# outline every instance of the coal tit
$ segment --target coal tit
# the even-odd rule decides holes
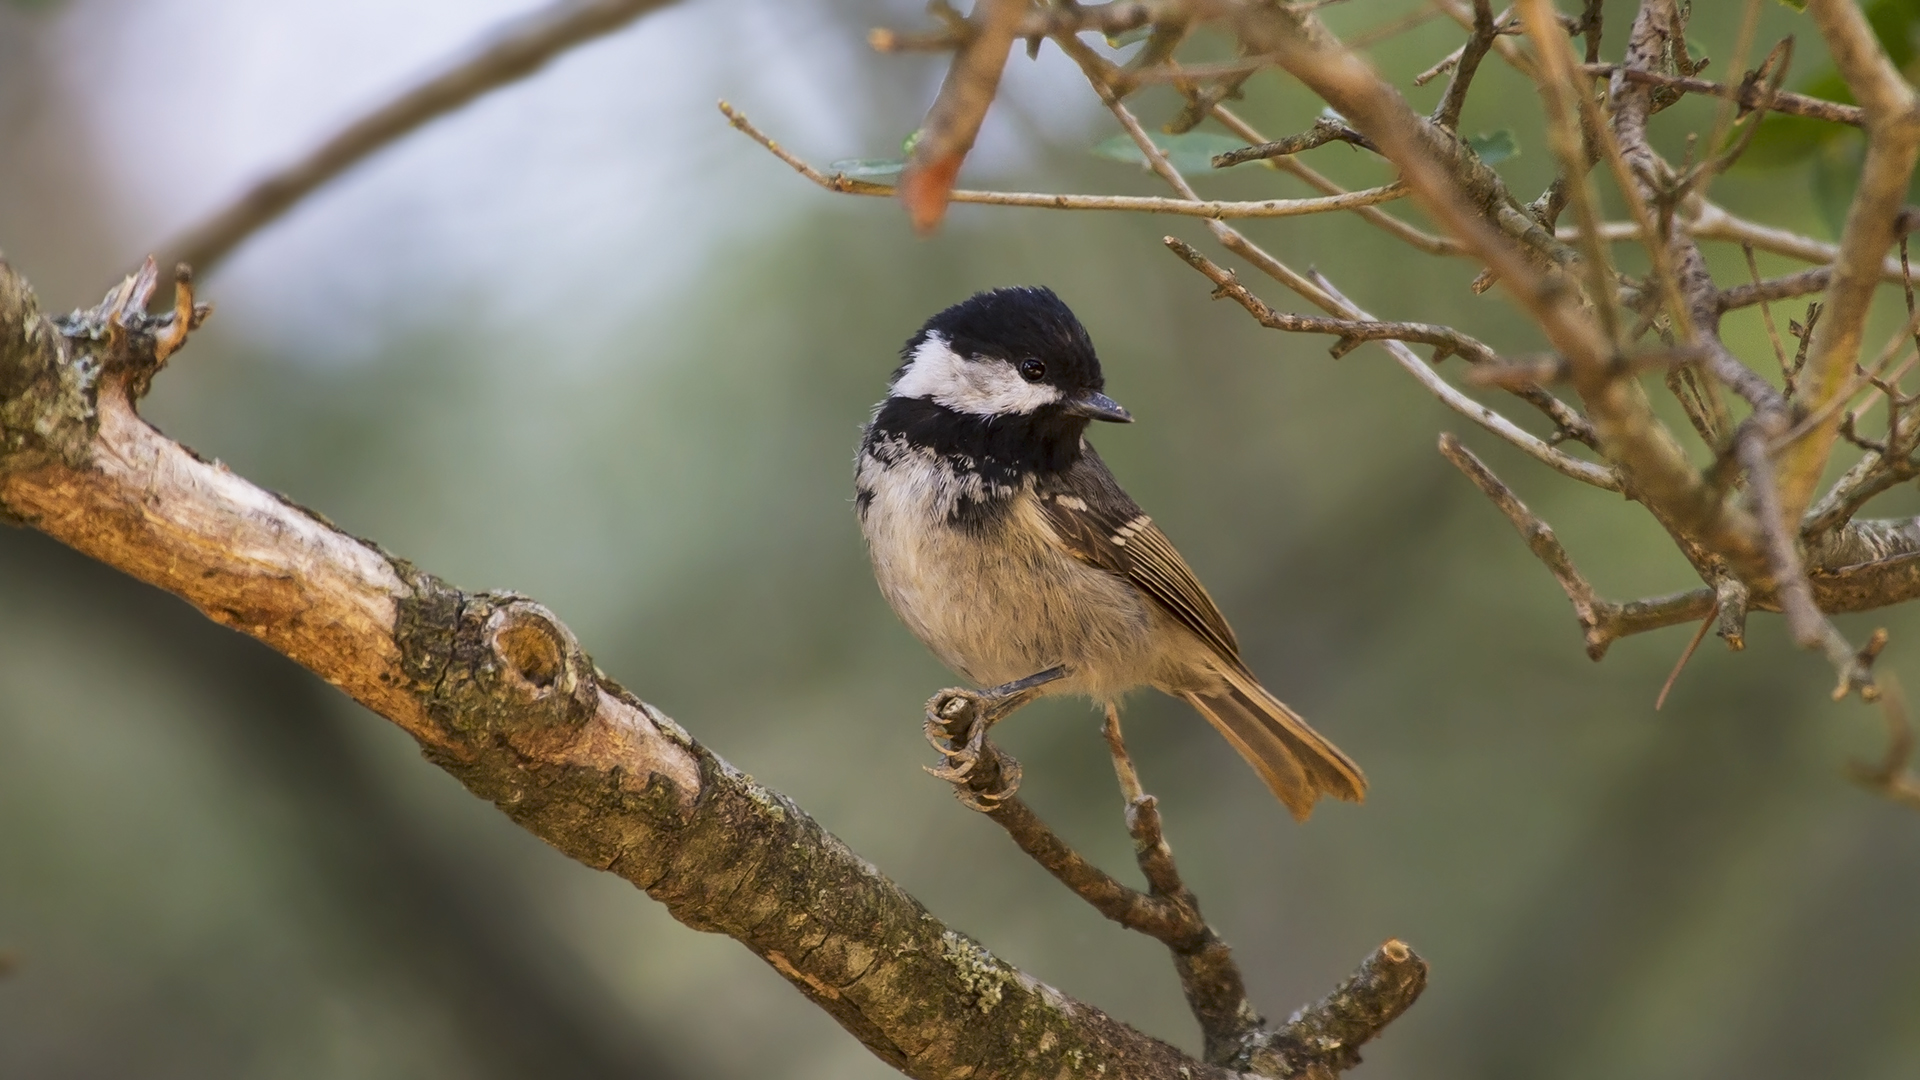
[[[887,397],[875,408],[857,454],[855,505],[880,588],[899,617],[948,666],[984,688],[1061,669],[1035,693],[1079,693],[1104,704],[1143,684],[1188,701],[1234,746],[1297,819],[1305,819],[1321,794],[1360,802],[1367,785],[1357,765],[1263,687],[1240,659],[1235,636],[1209,595],[1158,527],[1122,489],[1083,435],[1090,421],[1131,422],[1129,413],[1105,394],[1103,373],[1088,334],[1066,305],[1045,287],[985,291],[932,317],[905,345]]]

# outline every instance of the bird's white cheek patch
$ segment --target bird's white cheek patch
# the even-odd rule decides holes
[[[930,333],[914,351],[911,362],[891,390],[891,396],[905,398],[927,398],[955,411],[984,416],[1030,413],[1062,398],[1059,389],[1046,383],[1028,383],[1009,362],[995,359],[971,360],[956,354],[941,335]]]

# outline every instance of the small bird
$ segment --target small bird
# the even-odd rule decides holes
[[[1190,702],[1234,746],[1296,818],[1305,820],[1320,795],[1361,802],[1367,783],[1353,762],[1262,686],[1240,658],[1235,636],[1211,598],[1163,533],[1123,490],[1083,435],[1090,421],[1131,422],[1132,416],[1105,393],[1101,366],[1087,332],[1066,305],[1046,287],[1014,287],[982,292],[932,317],[905,345],[887,397],[876,406],[857,453],[855,504],[880,588],[900,619],[949,667],[1004,700],[1077,692],[1107,705],[1142,684]]]

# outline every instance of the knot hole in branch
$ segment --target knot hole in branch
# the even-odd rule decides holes
[[[581,677],[587,669],[584,656],[570,631],[545,606],[517,597],[496,608],[487,619],[484,639],[500,684],[499,689],[524,705],[549,706],[533,710],[543,715],[546,725],[578,726],[592,715],[597,694],[594,679]]]

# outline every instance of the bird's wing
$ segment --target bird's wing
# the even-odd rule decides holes
[[[1227,660],[1239,665],[1238,645],[1231,628],[1203,586],[1163,533],[1123,490],[1090,446],[1079,461],[1066,472],[1042,479],[1034,490],[1041,507],[1068,549],[1080,560],[1120,576],[1140,588]]]

